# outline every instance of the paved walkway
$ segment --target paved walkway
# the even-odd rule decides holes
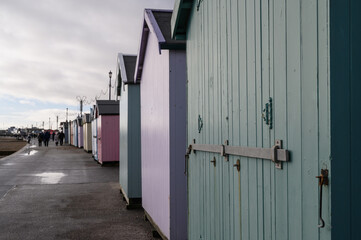
[[[50,142],[49,147],[38,147],[31,144],[14,154],[0,160],[0,239],[37,239],[123,239],[152,239],[150,223],[143,221],[143,210],[127,210],[119,192],[118,175],[118,166],[106,166],[102,167],[92,159],[91,154],[85,153],[83,149],[78,149],[71,146],[62,146],[55,147],[54,143]]]

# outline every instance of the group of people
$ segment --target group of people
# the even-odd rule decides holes
[[[52,138],[53,142],[54,140],[57,147],[60,141],[60,145],[63,145],[63,141],[65,137],[65,135],[62,131],[57,133],[53,132],[54,133],[50,134],[50,131],[44,131],[46,132],[41,132],[39,133],[37,139],[38,137],[38,142],[39,146],[42,146],[42,142],[44,142],[44,146],[48,147],[49,141],[52,136]]]

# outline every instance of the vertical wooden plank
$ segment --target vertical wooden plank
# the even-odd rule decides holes
[[[246,17],[247,27],[246,31],[247,39],[247,107],[247,112],[248,110],[247,119],[247,145],[245,146],[255,147],[257,143],[256,138],[257,133],[256,124],[256,77],[256,59],[255,52],[256,54],[255,35],[255,0],[247,0],[246,4],[247,8],[246,11],[247,19]],[[249,209],[248,207],[249,215],[249,234],[250,239],[258,239],[257,220],[258,215],[257,208],[257,176],[256,159],[248,159],[248,189]]]
[[[361,197],[361,177],[359,173],[361,166],[360,160],[361,158],[360,138],[361,132],[361,127],[359,121],[361,117],[360,108],[361,96],[360,92],[361,86],[361,72],[360,68],[361,64],[361,46],[360,48],[361,36],[360,28],[361,18],[360,13],[361,9],[361,5],[360,1],[351,0],[350,10],[351,10],[350,24],[351,42],[350,50],[351,64],[350,68],[351,74],[350,98],[351,104],[350,110],[351,120],[351,147],[350,145],[351,153],[351,170],[350,174],[351,178],[351,202],[350,204],[352,208],[351,224],[351,239],[361,239],[359,215],[361,215],[361,208],[359,204]]]
[[[269,77],[270,75],[269,86],[269,96],[274,98],[274,88],[275,70],[275,66],[277,63],[275,60],[275,12],[274,14],[275,5],[274,0],[269,0],[269,30],[270,34],[269,35],[270,57],[270,72]],[[276,196],[275,173],[275,169],[273,164],[270,164],[270,183],[271,187],[270,191],[271,195],[270,197],[271,209],[271,231],[272,239],[277,240],[276,235]],[[274,143],[275,135],[274,129],[268,132],[270,133],[269,137],[271,146]],[[273,116],[275,122],[275,112]]]
[[[235,145],[235,146],[240,145],[240,128],[239,130],[240,122],[240,84],[239,61],[239,25],[244,23],[240,23],[239,14],[239,0],[232,0],[230,5],[231,17],[231,30],[230,34],[231,44],[229,51],[230,60],[229,65],[231,68],[230,75],[231,82],[229,91],[232,97],[230,102],[231,106],[230,114],[229,118],[231,122],[229,129],[230,140],[230,144]],[[233,209],[232,215],[231,234],[230,239],[241,239],[241,232],[242,228],[241,223],[241,200],[240,198],[241,192],[240,173],[234,167],[231,171],[231,180],[232,184],[231,197]],[[238,157],[230,157],[230,163],[232,169],[232,164],[235,164]]]
[[[270,29],[270,16],[269,12],[270,10],[269,1],[261,1],[261,21],[262,27],[261,34],[262,40],[261,44],[262,52],[262,100],[261,102],[263,110],[264,104],[268,102],[270,95]],[[263,231],[264,239],[272,239],[272,216],[271,181],[271,172],[273,169],[273,164],[269,161],[265,160],[267,161],[263,161],[263,202],[264,206],[263,208],[264,216],[263,214],[264,227]],[[262,122],[263,140],[262,147],[270,147],[270,133],[269,126]]]
[[[240,0],[238,5],[239,13],[239,76],[240,82],[239,89],[240,99],[240,104],[239,108],[240,112],[240,122],[239,126],[240,130],[240,146],[247,146],[248,132],[247,120],[248,116],[247,107],[248,106],[247,99],[247,34],[246,30],[247,22],[246,17],[247,7],[246,0]],[[241,166],[241,191],[242,189],[241,198],[241,227],[242,225],[241,234],[241,239],[249,239],[249,226],[250,224],[249,219],[249,215],[248,208],[249,210],[248,187],[248,165],[247,158],[240,158]]]
[[[318,229],[314,226],[318,226],[318,186],[315,178],[318,174],[318,125],[318,92],[317,51],[317,23],[317,2],[310,0],[303,0],[301,3],[301,34],[302,38],[301,53],[301,73],[302,91],[301,95],[302,137],[302,192],[303,196],[302,203],[302,221],[303,231],[302,235],[304,239],[316,239],[318,234]]]
[[[210,73],[211,69],[209,61],[210,56],[209,47],[209,42],[211,37],[210,32],[211,34],[212,25],[209,20],[210,18],[209,13],[210,5],[211,4],[207,3],[202,6],[203,22],[203,36],[204,56],[203,60],[204,66],[204,81],[203,85],[204,89],[204,113],[203,111],[204,116],[203,118],[205,123],[203,133],[203,143],[209,143],[210,133],[211,127],[209,123],[210,119],[209,108],[211,107],[209,101],[209,83]],[[203,194],[204,198],[204,233],[203,237],[206,239],[210,239],[211,223],[210,204],[210,175],[209,169],[210,165],[209,161],[204,160],[204,185],[205,185]],[[206,159],[209,159],[209,156],[206,156]]]
[[[228,88],[229,83],[228,74],[228,47],[229,32],[227,5],[227,1],[220,1],[219,16],[220,30],[220,47],[219,54],[220,84],[220,126],[221,131],[220,138],[217,144],[223,144],[225,140],[229,140],[229,136],[228,134],[229,128],[229,124],[228,97],[229,99]],[[229,197],[230,193],[229,170],[229,161],[225,161],[221,156],[219,166],[221,171],[220,172],[221,176],[220,177],[221,183],[220,187],[221,203],[220,207],[221,217],[221,237],[224,239],[229,239],[230,227],[230,223],[229,219],[230,213],[230,202]]]
[[[300,29],[301,25],[300,20],[300,1],[289,1],[287,4],[286,14],[287,27],[286,31],[287,43],[287,117],[288,121],[287,146],[292,152],[292,164],[286,163],[288,171],[288,216],[289,221],[288,222],[288,239],[302,239],[302,221],[300,222],[302,215],[302,184],[301,180],[302,158],[302,150],[301,133],[302,135],[301,120],[302,116],[300,111],[301,107],[301,69],[300,62],[301,58],[300,54],[301,46],[301,40]]]
[[[330,47],[329,42],[329,0],[320,0],[318,6],[318,66],[319,86],[318,90],[319,102],[319,121],[318,125],[319,131],[319,153],[318,151],[319,167],[318,171],[320,174],[320,169],[330,169],[330,117],[330,93],[329,56]],[[319,234],[320,235],[319,239],[331,239],[331,190],[331,185],[323,188],[323,218],[326,225],[324,229],[320,229]]]
[[[351,228],[352,224],[351,220],[352,212],[350,201],[351,191],[350,179],[351,165],[351,132],[350,126],[351,118],[350,113],[351,109],[350,90],[351,86],[350,79],[350,40],[350,0],[342,1],[338,0],[330,1],[330,70],[331,118],[331,165],[332,174],[331,185],[332,189],[331,193],[332,211],[332,239],[352,239],[351,232]],[[348,180],[345,181],[346,176]]]
[[[275,139],[281,139],[285,148],[287,148],[287,75],[286,68],[287,60],[286,51],[287,47],[286,34],[286,4],[285,0],[275,0],[274,3],[274,79],[273,97],[274,108],[274,139],[272,144],[273,146]],[[276,234],[275,239],[288,239],[288,214],[287,193],[288,189],[287,176],[287,164],[284,163],[283,170],[275,170],[275,194],[276,230],[275,228]]]
[[[259,1],[255,1],[255,17],[255,58],[256,66],[255,71],[256,73],[255,78],[256,87],[255,92],[256,96],[255,101],[255,106],[256,138],[256,146],[263,148],[263,135],[262,108],[262,86],[263,88],[262,79],[262,21],[261,0],[257,0]],[[264,211],[263,207],[264,203],[263,188],[264,190],[263,179],[263,160],[259,159],[254,159],[256,164],[256,176],[257,212],[257,239],[264,239]]]

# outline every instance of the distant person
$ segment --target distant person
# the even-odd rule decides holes
[[[27,137],[27,141],[30,145],[31,140],[31,136],[30,133]]]
[[[47,148],[49,143],[50,137],[50,132],[48,131],[46,131],[44,135],[44,144]]]
[[[65,137],[65,133],[64,135],[63,131],[60,132],[58,138],[59,136],[60,145],[62,146],[63,145],[63,141]]]
[[[55,135],[56,135],[55,132],[55,130],[52,134],[52,139],[54,143]]]
[[[54,139],[56,146],[58,146],[59,134],[60,133],[56,133],[54,137]]]
[[[42,146],[42,142],[44,138],[44,136],[43,132],[40,132],[38,135],[38,141],[39,147]]]

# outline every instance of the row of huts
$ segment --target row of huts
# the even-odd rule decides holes
[[[288,2],[276,0],[268,1],[217,1],[176,0],[174,11],[145,9],[138,55],[117,54],[117,101],[98,101],[91,113],[68,123],[68,138],[71,144],[91,152],[100,163],[110,160],[119,161],[119,176],[120,188],[129,207],[141,204],[147,217],[164,239],[361,239],[359,216],[361,209],[358,203],[361,198],[361,178],[359,173],[361,153],[360,128],[357,123],[361,116],[357,103],[360,102],[361,50],[358,43],[360,39],[361,5],[355,0],[334,0],[316,1],[300,0]],[[113,146],[106,151],[104,146]],[[109,157],[102,156],[109,151]]]

